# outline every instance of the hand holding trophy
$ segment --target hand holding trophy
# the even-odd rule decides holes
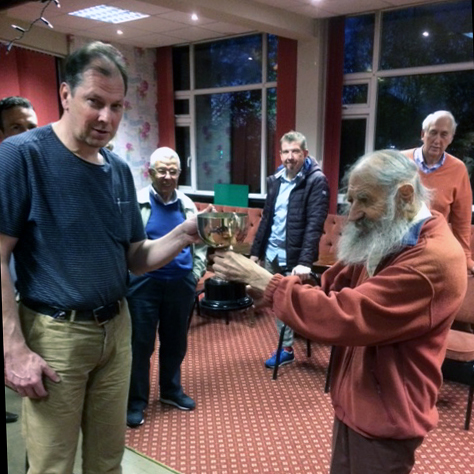
[[[235,245],[242,242],[245,238],[248,230],[248,215],[244,213],[222,212],[198,213],[197,220],[198,232],[202,240],[212,248],[232,250]],[[253,301],[246,293],[246,288],[244,283],[228,281],[217,277],[213,277],[206,280],[204,284],[205,291],[205,295],[200,304],[203,308],[215,311],[228,311],[244,309],[252,305]]]

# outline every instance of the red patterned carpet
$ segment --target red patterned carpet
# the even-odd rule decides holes
[[[306,340],[297,339],[296,350],[297,362],[280,369],[278,379],[272,381],[272,371],[264,368],[263,361],[275,348],[277,342],[273,318],[268,316],[254,318],[249,314],[233,314],[229,326],[222,320],[195,316],[189,332],[188,354],[183,366],[183,381],[186,392],[196,400],[197,408],[192,412],[184,412],[158,403],[157,371],[153,370],[151,400],[143,427],[127,431],[127,446],[184,474],[255,474],[304,473],[325,474],[329,469],[331,435],[333,414],[328,394],[323,393],[329,349],[313,342],[311,358],[306,358]],[[429,435],[417,453],[417,462],[413,474],[474,474],[474,419],[469,433],[462,429],[467,398],[467,387],[447,382],[442,389],[439,400],[440,426]]]

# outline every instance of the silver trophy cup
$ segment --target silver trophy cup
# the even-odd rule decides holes
[[[224,249],[233,250],[233,247],[244,240],[247,234],[248,228],[248,215],[244,213],[221,212],[206,213],[198,214],[197,219],[198,232],[201,238],[206,244],[215,249]],[[213,277],[206,280],[204,284],[205,295],[201,302],[201,307],[215,311],[233,311],[247,308],[253,304],[253,300],[246,294],[245,283],[229,281],[217,277]]]

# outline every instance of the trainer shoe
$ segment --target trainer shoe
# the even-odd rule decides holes
[[[285,349],[280,350],[280,357],[279,366],[285,365],[293,362],[295,358],[293,350],[284,348]],[[277,352],[275,351],[272,355],[265,363],[265,367],[270,368],[274,368],[276,364],[276,358]]]
[[[136,428],[140,426],[144,423],[144,414],[143,410],[128,410],[127,413],[127,426],[131,428]]]
[[[196,405],[193,399],[183,393],[164,395],[160,397],[160,402],[166,404],[173,406],[181,410],[189,411],[194,409]]]

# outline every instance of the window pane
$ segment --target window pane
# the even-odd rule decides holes
[[[201,44],[195,46],[195,80],[197,89],[206,88],[233,86],[258,83],[262,83],[262,35],[254,35],[250,36],[229,39],[227,40]]]
[[[173,79],[174,91],[185,90],[190,90],[190,71],[189,46],[185,46],[183,47],[179,47],[173,48]]]
[[[473,71],[449,73],[388,78],[379,79],[378,104],[375,145],[376,149],[387,148],[394,148],[403,149],[416,147],[421,145],[420,135],[422,126],[422,122],[427,115],[438,110],[447,110],[453,113],[458,126],[454,140],[448,148],[449,152],[468,163],[474,156],[474,135],[471,127],[474,122],[474,90]]]
[[[178,185],[191,186],[191,168],[190,170],[191,161],[188,159],[191,155],[190,150],[190,128],[186,126],[181,127],[179,126],[175,128],[176,151],[180,157],[181,169],[181,173],[179,178]]]
[[[214,183],[235,184],[248,184],[250,193],[256,193],[260,191],[261,135],[261,90],[196,96],[196,116],[197,184],[199,190],[213,190]]]
[[[382,28],[382,42],[380,64],[380,69],[391,69],[472,61],[473,55],[472,26],[472,9],[470,0],[465,0],[460,2],[422,6],[383,13]]]
[[[277,59],[278,37],[274,35],[269,34],[267,37],[267,81],[272,82],[277,81],[277,67],[278,69]]]
[[[174,109],[175,115],[189,115],[189,100],[187,99],[179,99],[174,101]]]
[[[375,15],[366,15],[346,18],[345,23],[344,63],[344,73],[368,72],[372,70],[372,63],[374,36],[374,31]]]
[[[366,129],[367,122],[366,118],[360,118],[356,119],[342,119],[341,136],[340,161],[339,166],[339,192],[344,192],[344,177],[349,168],[355,163],[357,159],[365,153]]]
[[[368,84],[361,84],[359,85],[345,85],[343,88],[343,95],[342,97],[343,101],[343,105],[358,104],[368,104]]]

